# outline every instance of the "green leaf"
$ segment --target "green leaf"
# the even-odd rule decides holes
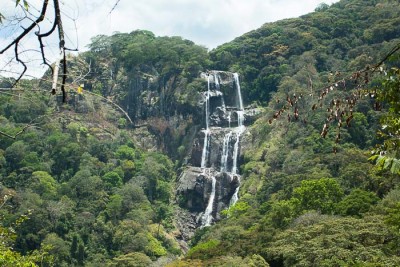
[[[17,7],[20,2],[20,0],[16,0],[16,5]]]
[[[25,0],[24,1],[24,7],[27,11],[29,9],[29,5],[27,1]]]
[[[379,155],[376,161],[376,165],[380,166],[384,165],[385,161],[386,161],[386,157],[384,156]]]
[[[400,160],[398,159],[393,159],[392,164],[390,171],[395,174],[400,174]]]
[[[384,164],[383,168],[385,169],[389,169],[390,165],[391,166],[393,159],[391,158],[386,158]]]
[[[379,155],[374,155],[370,157],[369,156],[368,161],[374,162],[378,159]]]

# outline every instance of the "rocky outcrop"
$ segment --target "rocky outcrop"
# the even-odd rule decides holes
[[[179,196],[179,205],[183,208],[187,209],[195,218],[195,224],[198,228],[201,224],[200,218],[206,208],[210,198],[212,185],[211,176],[215,177],[216,181],[214,207],[212,216],[218,221],[220,218],[219,212],[229,207],[229,203],[236,189],[239,185],[239,180],[238,175],[232,175],[225,172],[220,172],[216,171],[212,168],[202,169],[198,167],[194,167],[190,166],[179,176],[178,183],[177,193]]]

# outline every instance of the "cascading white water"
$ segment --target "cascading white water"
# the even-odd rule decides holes
[[[238,186],[235,190],[234,194],[233,194],[231,199],[230,202],[230,206],[235,205],[239,198],[238,197],[239,190],[240,186]]]
[[[228,172],[228,166],[229,148],[230,142],[232,134],[232,131],[229,131],[224,137],[223,144],[223,148],[221,156],[221,163],[220,172]]]
[[[218,73],[213,73],[214,80],[215,86],[218,91],[220,91],[220,86],[219,77]]]
[[[238,159],[239,147],[240,137],[242,133],[243,133],[245,129],[244,122],[245,118],[244,117],[244,110],[239,79],[239,77],[237,73],[233,74],[237,90],[237,93],[239,109],[237,112],[238,125],[235,131],[236,131],[236,140],[234,146],[233,157],[233,161],[232,174],[236,174],[238,178],[239,180],[239,186],[236,188],[234,193],[230,201],[230,206],[231,206],[237,203],[240,184],[240,175],[237,175],[238,173],[238,167],[237,169]]]
[[[236,85],[238,97],[239,106],[239,110],[242,111],[244,110],[242,97],[241,94],[241,90],[240,86],[239,77],[238,73],[235,73],[233,74]]]
[[[202,154],[201,163],[201,167],[202,169],[206,168],[207,159],[208,155],[208,148],[209,130],[207,129],[205,130],[204,131],[204,135],[205,133],[204,140]]]
[[[221,106],[224,111],[226,110],[226,108],[224,98],[222,92],[220,90],[220,80],[219,82],[220,77],[218,73],[217,72],[212,75],[214,75],[214,79],[215,87],[218,92],[220,92],[221,96],[222,96],[221,99]]]
[[[206,168],[208,155],[208,149],[209,143],[208,145],[209,133],[209,120],[210,114],[209,116],[210,109],[209,111],[210,99],[210,75],[208,75],[208,87],[205,104],[205,112],[206,128],[204,132],[205,134],[204,140],[203,147],[201,162],[201,167],[202,169]]]
[[[238,161],[240,140],[241,134],[245,131],[244,120],[245,120],[243,103],[238,73],[233,74],[234,81],[237,91],[236,111],[238,124],[235,128],[231,129],[231,119],[232,113],[230,110],[227,116],[228,124],[230,130],[225,135],[223,140],[220,164],[220,172],[226,172],[232,179],[235,175],[239,180],[240,185],[240,176],[238,172]],[[205,105],[206,127],[203,134],[205,134],[201,161],[201,166],[203,174],[212,180],[212,186],[207,206],[201,218],[201,227],[203,227],[211,225],[213,218],[212,214],[216,192],[216,182],[215,173],[212,175],[213,167],[208,167],[208,159],[210,151],[210,143],[211,135],[214,129],[210,127],[210,114],[212,111],[210,110],[211,84],[211,78],[214,83],[214,89],[218,92],[213,92],[213,96],[221,96],[221,107],[224,112],[226,112],[226,108],[223,95],[220,91],[220,78],[218,72],[212,72],[208,74],[207,91]],[[230,205],[234,205],[238,199],[239,185],[230,199]],[[230,154],[232,158],[232,167],[231,169],[228,163]],[[233,147],[232,146],[233,138],[236,138]],[[205,173],[208,169],[208,174]]]
[[[204,213],[202,217],[202,227],[209,226],[211,225],[213,219],[212,214],[213,210],[213,206],[215,195],[216,180],[214,176],[211,176],[212,182],[212,188],[209,199],[208,204]]]
[[[240,133],[238,130],[236,133],[236,140],[234,146],[233,155],[233,159],[232,174],[237,174],[237,167],[238,155],[239,149]]]

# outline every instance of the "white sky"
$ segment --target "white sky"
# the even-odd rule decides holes
[[[72,48],[77,48],[81,51],[86,50],[91,38],[99,34],[110,35],[114,32],[130,32],[137,29],[150,30],[157,36],[180,36],[211,49],[230,41],[245,33],[258,28],[267,22],[271,22],[286,18],[297,17],[313,11],[322,2],[330,4],[338,0],[197,0],[119,0],[70,0],[60,0],[61,8],[63,12],[62,16],[67,37],[67,45]],[[0,23],[0,49],[16,34],[17,28],[3,27]],[[0,11],[7,17],[15,12],[15,0],[2,0]],[[30,11],[34,12],[34,8],[40,8],[43,0],[28,0],[31,6]],[[49,40],[47,44],[48,49],[54,47],[54,56],[57,50],[57,43]],[[24,48],[29,48],[30,44],[35,44],[36,40],[32,38],[24,43]],[[3,62],[9,59],[0,54],[0,69],[4,66]],[[110,13],[116,2],[118,3],[114,10]]]

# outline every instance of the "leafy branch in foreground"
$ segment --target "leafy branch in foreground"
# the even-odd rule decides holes
[[[397,66],[393,66],[385,74],[378,95],[378,100],[387,103],[388,107],[381,119],[381,128],[378,132],[378,136],[383,139],[383,143],[377,147],[375,151],[373,151],[374,154],[370,159],[383,169],[389,169],[393,173],[400,174],[400,68]],[[399,63],[400,55],[396,55],[392,60]]]
[[[326,110],[326,119],[320,134],[324,138],[327,136],[331,128],[336,126],[337,131],[335,137],[335,143],[338,144],[341,139],[341,128],[344,126],[350,127],[354,116],[353,112],[355,107],[360,100],[367,97],[373,100],[373,108],[377,111],[382,111],[384,104],[388,106],[388,110],[381,121],[382,126],[382,130],[377,134],[385,140],[383,146],[379,150],[385,154],[387,150],[392,151],[396,151],[396,157],[399,157],[400,139],[400,121],[399,117],[400,109],[400,96],[399,92],[400,78],[400,71],[398,67],[393,67],[386,71],[383,65],[390,61],[399,62],[400,43],[398,43],[383,58],[380,62],[371,67],[367,65],[363,70],[356,71],[345,77],[339,72],[334,73],[330,73],[329,84],[320,89],[315,102],[314,97],[314,92],[311,79],[309,84],[311,92],[297,95],[287,95],[285,100],[277,99],[276,104],[281,104],[280,108],[274,112],[272,116],[268,121],[270,125],[275,120],[286,117],[288,122],[300,122],[304,124],[308,123],[310,119],[310,110],[315,111],[319,109]],[[378,79],[383,76],[384,78],[380,86],[371,87],[371,81],[376,78]],[[335,145],[332,152],[337,153],[337,148]],[[394,158],[388,158],[392,163]],[[385,166],[389,167],[392,165],[387,163]],[[400,166],[396,167],[400,170]]]

